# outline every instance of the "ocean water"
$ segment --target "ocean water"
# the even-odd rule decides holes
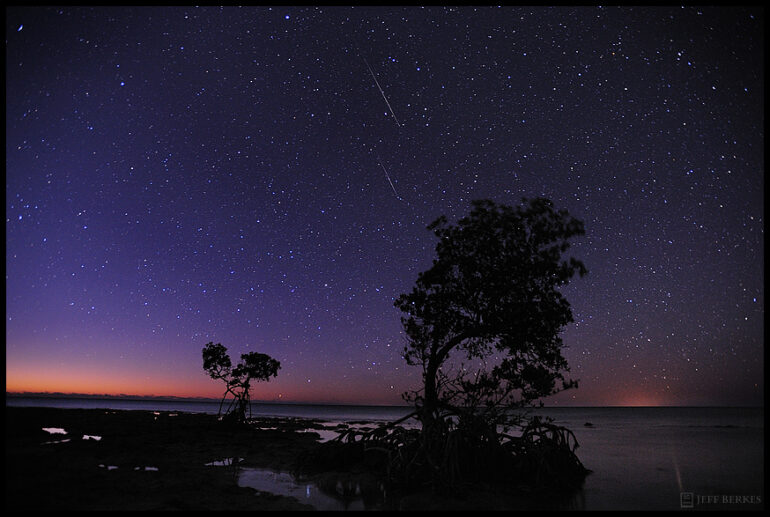
[[[10,396],[6,395],[6,406],[75,408],[88,409],[103,409],[166,411],[217,414],[219,407],[219,401],[203,400],[168,400],[113,398],[75,398]],[[401,406],[316,405],[312,404],[292,404],[252,403],[252,417],[288,417],[342,421],[390,421],[407,415],[412,408]]]
[[[553,418],[554,422],[572,430],[579,444],[577,455],[590,471],[581,490],[566,504],[566,508],[582,510],[654,510],[705,509],[758,510],[764,508],[764,408],[640,407],[633,408],[602,407],[598,408],[542,408],[533,413]],[[391,421],[410,413],[410,408],[397,406],[346,406],[254,403],[252,409],[254,416],[295,417],[317,419],[330,422]],[[39,406],[69,408],[96,408],[217,413],[218,403],[213,401],[39,398],[6,396],[7,406]]]
[[[586,467],[593,471],[586,479],[582,490],[573,502],[574,508],[592,510],[677,510],[691,508],[702,509],[755,510],[764,508],[764,408],[656,407],[632,408],[570,408],[544,409],[537,412],[553,417],[556,423],[572,430],[579,444],[576,453]]]

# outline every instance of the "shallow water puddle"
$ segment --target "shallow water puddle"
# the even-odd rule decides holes
[[[321,437],[317,440],[322,443],[332,440],[340,435],[339,431],[330,429],[317,429],[309,428],[302,431],[298,431],[298,433],[304,434],[316,433]]]
[[[50,427],[52,428],[42,428],[42,430],[47,432],[50,434],[61,434],[65,435],[68,433],[62,428],[56,428]],[[71,441],[71,438],[66,439],[49,441],[40,443],[42,445],[50,444],[65,443]]]
[[[304,432],[314,432],[320,434],[319,442],[324,443],[332,440],[338,437],[341,433],[350,429],[363,430],[373,429],[372,424],[353,424],[342,422],[330,421],[332,422],[325,422],[325,425],[323,429],[309,428],[305,429]]]
[[[366,509],[361,499],[357,498],[346,504],[322,492],[315,484],[308,482],[299,482],[289,473],[266,469],[250,468],[241,468],[239,473],[238,486],[253,488],[260,491],[285,496],[293,497],[302,503],[311,505],[318,511],[337,511],[341,510],[360,511]]]
[[[242,462],[245,458],[238,458],[237,460],[234,458],[224,458],[226,459],[210,462],[205,464],[205,466],[230,466],[234,464],[234,463],[238,463]]]
[[[156,472],[160,470],[156,467],[147,466],[143,467],[138,466],[133,468],[134,471],[154,471]],[[101,468],[105,468],[109,471],[118,469],[119,467],[118,466],[110,465],[105,466],[104,464],[99,464],[98,467]]]
[[[68,439],[59,440],[43,442],[42,441],[41,445],[49,444],[64,443],[69,442],[72,440],[68,438]]]
[[[68,434],[64,428],[58,428],[51,427],[49,428],[42,428],[42,430],[47,432],[50,434]],[[99,441],[103,438],[101,436],[93,435],[83,435],[81,440],[90,440]],[[70,441],[72,439],[65,439],[56,441],[42,442],[45,444],[58,443],[62,443]]]

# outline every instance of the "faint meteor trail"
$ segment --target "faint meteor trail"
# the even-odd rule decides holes
[[[383,164],[381,162],[378,155],[378,162],[381,167],[385,173],[387,179],[397,199],[401,200],[401,198],[397,193],[395,188],[387,171]]]
[[[362,58],[370,72],[378,88],[390,111],[390,112],[399,128],[401,126],[394,112],[376,78],[371,67],[365,59],[366,58]]]

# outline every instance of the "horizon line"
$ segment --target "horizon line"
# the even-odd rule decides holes
[[[148,395],[114,394],[95,394],[52,392],[28,392],[6,391],[6,397],[23,397],[60,398],[82,398],[105,399],[173,401],[206,401],[219,402],[223,399],[200,396]],[[680,404],[638,405],[605,404],[601,405],[549,405],[545,404],[541,407],[533,406],[526,406],[518,409],[567,408],[656,408],[660,407],[683,408],[695,407],[710,408],[764,408],[764,403],[760,405],[736,405]],[[307,405],[364,406],[413,407],[408,404],[393,404],[318,402],[275,400],[252,400],[251,403],[270,404]]]
[[[133,400],[178,401],[201,401],[220,402],[222,398],[198,396],[154,395],[110,394],[98,394],[76,393],[54,392],[30,392],[6,391],[6,396],[19,397],[63,398],[67,397],[72,398],[110,399]],[[380,406],[411,407],[410,405],[400,404],[354,403],[326,402],[315,402],[284,400],[280,399],[264,400],[252,399],[250,403],[279,404],[331,405],[358,406]],[[225,400],[235,400],[232,398],[226,398]]]

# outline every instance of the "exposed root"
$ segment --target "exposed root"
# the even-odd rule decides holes
[[[337,493],[351,473],[374,475],[383,488],[391,492],[405,493],[430,486],[434,491],[447,493],[476,485],[515,487],[524,492],[543,490],[567,490],[579,488],[588,472],[575,454],[578,444],[573,433],[568,429],[536,417],[521,426],[520,437],[498,432],[492,426],[479,422],[456,425],[448,421],[436,428],[431,436],[425,436],[422,431],[391,424],[370,428],[344,430],[336,439],[320,445],[302,457],[296,472],[301,475],[318,475],[324,472],[326,486],[333,486]],[[342,490],[345,495],[349,495],[349,490]],[[331,472],[337,476],[328,477]]]

